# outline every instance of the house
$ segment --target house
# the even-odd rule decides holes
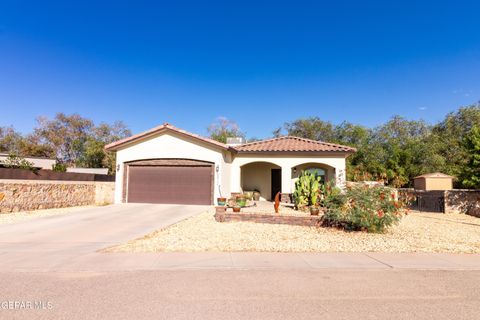
[[[229,197],[231,193],[258,190],[263,200],[271,200],[280,190],[283,202],[288,202],[296,180],[303,170],[317,169],[326,181],[333,180],[340,186],[345,185],[345,159],[357,150],[347,146],[288,136],[242,144],[225,144],[177,128],[166,123],[157,127],[107,145],[105,150],[117,152],[115,203],[132,202],[212,205],[217,197]]]
[[[32,167],[40,169],[47,169],[51,170],[52,168],[56,163],[56,159],[52,158],[40,157],[28,156],[26,157],[21,157],[21,159],[23,159],[27,161],[32,164]],[[0,166],[2,166],[9,157],[9,153],[0,153]]]

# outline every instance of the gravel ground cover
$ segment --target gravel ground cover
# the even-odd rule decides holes
[[[440,252],[463,253],[480,253],[480,219],[466,215],[442,214],[419,212],[412,212],[403,218],[399,225],[392,227],[386,234],[371,234],[360,232],[350,232],[329,228],[320,228],[284,225],[261,224],[249,222],[220,223],[215,221],[213,212],[206,212],[180,222],[165,229],[154,232],[140,239],[130,241],[124,244],[106,249],[105,252],[190,252],[213,251],[246,251],[269,252]]]
[[[6,224],[17,223],[37,218],[42,217],[57,215],[70,213],[74,212],[88,208],[95,207],[93,206],[80,206],[76,207],[58,208],[50,209],[36,210],[28,211],[24,211],[12,213],[0,213],[0,224]]]

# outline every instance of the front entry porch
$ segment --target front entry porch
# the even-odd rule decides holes
[[[307,162],[292,166],[289,164],[281,166],[275,163],[264,161],[256,161],[245,164],[239,168],[240,183],[240,192],[251,191],[259,191],[261,196],[261,200],[273,201],[275,196],[280,191],[282,195],[281,202],[290,202],[290,196],[293,192],[295,187],[295,183],[303,170],[315,171],[322,177],[322,181],[326,182],[332,180],[338,182],[338,177],[336,168],[323,163]]]

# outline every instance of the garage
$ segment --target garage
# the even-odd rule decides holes
[[[174,159],[159,159],[155,160],[137,161],[132,163],[128,163],[127,174],[126,202],[135,203],[183,204],[196,205],[209,205],[213,204],[213,165],[210,163],[192,160]]]

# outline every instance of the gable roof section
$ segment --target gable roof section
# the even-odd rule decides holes
[[[414,178],[414,179],[421,178],[451,178],[453,179],[455,177],[438,172],[434,172],[436,173],[429,173],[425,174],[415,177]]]
[[[231,149],[229,146],[220,142],[191,133],[173,126],[168,123],[164,123],[164,124],[138,134],[125,138],[109,144],[105,146],[105,150],[110,151],[116,151],[122,147],[130,143],[148,138],[157,134],[164,132],[174,132],[181,135],[189,137],[226,150]]]
[[[355,148],[342,145],[329,143],[291,136],[285,136],[283,137],[253,142],[234,147],[239,153],[262,152],[344,152],[351,153],[356,152]]]

